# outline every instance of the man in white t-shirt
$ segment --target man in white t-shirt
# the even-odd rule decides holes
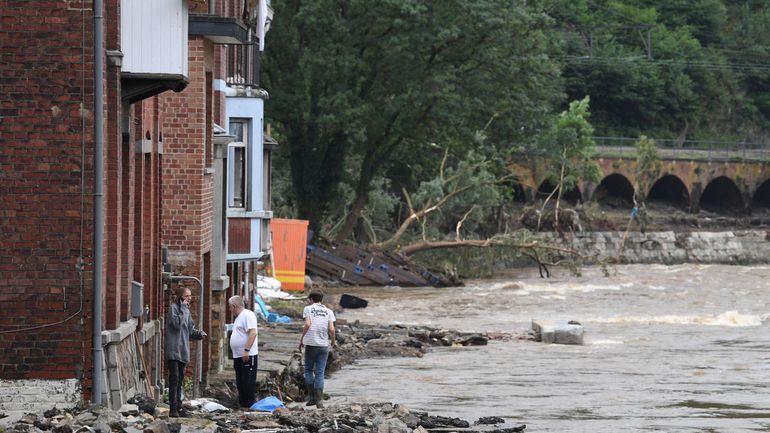
[[[336,347],[336,340],[334,323],[336,319],[333,312],[322,304],[323,294],[314,292],[309,295],[310,305],[306,306],[303,312],[304,324],[299,349],[305,348],[304,368],[305,372],[306,390],[308,397],[307,405],[315,405],[319,408],[323,408],[324,375],[330,349]]]
[[[234,362],[233,366],[236,374],[236,384],[239,396],[239,403],[241,407],[250,407],[255,402],[256,390],[257,358],[258,351],[257,318],[253,312],[245,308],[243,300],[240,296],[229,297],[228,304],[231,312],[235,317],[232,333],[230,339],[230,346],[232,351]]]

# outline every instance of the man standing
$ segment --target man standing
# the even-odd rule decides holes
[[[192,297],[190,289],[182,287],[177,289],[176,294],[177,299],[170,307],[166,324],[166,340],[165,349],[169,372],[169,395],[170,417],[177,417],[185,414],[181,406],[181,399],[182,381],[184,377],[184,372],[190,358],[189,340],[201,340],[207,337],[206,333],[195,328],[189,308],[190,302]]]
[[[233,355],[236,378],[236,384],[239,396],[239,403],[241,407],[250,407],[255,402],[258,346],[257,337],[257,318],[253,312],[245,308],[243,300],[240,296],[233,296],[227,301],[231,312],[235,317],[232,333],[230,339],[230,345]]]
[[[330,349],[336,347],[336,340],[334,323],[336,319],[333,312],[322,304],[323,294],[315,292],[309,294],[310,304],[303,309],[304,326],[299,346],[300,352],[304,344],[305,350],[304,367],[305,371],[306,391],[308,395],[307,405],[315,405],[319,408],[323,408],[323,394],[325,370]]]

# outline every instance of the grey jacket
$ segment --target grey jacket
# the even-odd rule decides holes
[[[188,306],[179,301],[171,305],[168,316],[166,320],[165,349],[166,359],[189,363],[190,356],[189,339],[200,340],[207,334],[195,328]]]

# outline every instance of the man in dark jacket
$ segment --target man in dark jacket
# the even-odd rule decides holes
[[[185,369],[190,359],[189,340],[201,340],[207,337],[206,333],[195,328],[189,308],[191,297],[191,291],[187,288],[181,288],[176,291],[177,300],[171,305],[166,319],[165,350],[169,371],[169,395],[170,417],[180,417],[182,383]]]

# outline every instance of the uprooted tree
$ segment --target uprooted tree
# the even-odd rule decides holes
[[[488,238],[477,238],[475,229],[483,222],[485,211],[499,204],[503,197],[499,188],[512,178],[512,173],[497,175],[491,169],[491,161],[471,151],[454,166],[447,166],[448,152],[445,152],[437,175],[433,180],[423,182],[414,194],[401,190],[408,208],[403,220],[391,237],[381,242],[371,244],[370,248],[378,250],[392,249],[408,256],[427,250],[469,247],[476,248],[487,248],[496,247],[513,249],[536,262],[540,268],[541,275],[548,274],[547,266],[557,264],[557,257],[579,257],[578,253],[570,248],[549,244],[536,239],[524,229],[511,233],[500,233]],[[441,235],[452,232],[453,236]]]
[[[647,211],[645,202],[652,186],[662,170],[662,164],[659,153],[654,140],[650,139],[645,136],[641,136],[636,144],[636,160],[637,164],[636,168],[633,199],[634,203],[634,208],[628,222],[617,254],[615,260],[619,262],[623,254],[626,240],[632,223],[635,219],[639,222],[640,230],[644,233],[647,220]]]
[[[579,181],[597,181],[600,177],[600,171],[598,165],[593,159],[595,144],[592,138],[593,128],[587,119],[590,115],[589,108],[589,96],[579,101],[570,102],[569,109],[559,114],[543,143],[543,156],[548,163],[547,179],[556,186],[542,203],[536,230],[540,229],[541,219],[545,212],[550,200],[555,196],[554,221],[554,228],[559,231],[559,214],[561,201],[565,191],[573,189]]]

